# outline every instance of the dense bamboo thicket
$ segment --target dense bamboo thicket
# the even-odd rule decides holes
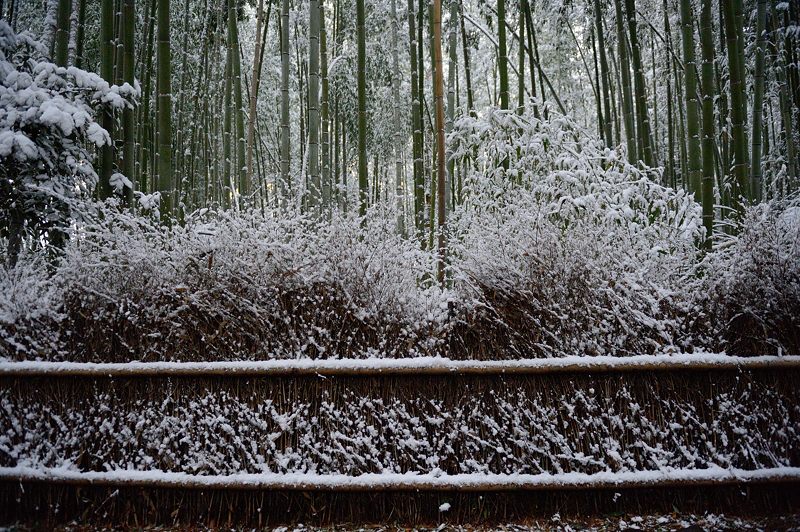
[[[98,187],[90,192],[101,199],[117,195],[137,210],[157,209],[164,223],[208,206],[230,209],[294,206],[320,214],[353,209],[363,215],[372,204],[393,203],[399,231],[445,251],[447,214],[470,196],[464,179],[475,166],[478,152],[455,162],[450,131],[460,118],[487,109],[542,109],[546,118],[548,101],[557,106],[664,185],[690,190],[704,207],[706,238],[749,203],[788,197],[797,189],[798,113],[800,94],[797,2],[696,0],[549,2],[493,3],[451,0],[427,10],[426,5],[379,0],[260,1],[242,0],[169,1],[9,0],[0,13],[13,30],[40,37],[45,55],[58,65],[97,70],[110,85],[127,83],[138,90],[133,109],[104,111],[98,118],[113,140],[97,150]],[[507,170],[515,153],[493,162]],[[519,103],[510,105],[510,88],[516,82]],[[438,126],[439,112],[446,114],[446,127]]]

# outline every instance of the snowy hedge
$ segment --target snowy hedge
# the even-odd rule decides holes
[[[493,111],[482,118],[462,118],[450,137],[458,164],[473,169],[463,174],[463,203],[449,216],[448,284],[443,288],[434,283],[436,256],[413,240],[396,235],[394,205],[377,204],[364,222],[355,216],[335,214],[318,222],[306,215],[273,209],[237,213],[203,210],[186,216],[184,224],[166,228],[144,215],[121,212],[112,206],[85,203],[60,260],[48,262],[37,252],[24,253],[16,267],[0,268],[0,356],[13,359],[58,359],[100,361],[153,360],[236,360],[286,358],[446,356],[462,360],[593,355],[628,355],[700,350],[748,354],[800,352],[800,288],[798,199],[754,208],[741,222],[736,235],[717,234],[718,246],[710,253],[699,252],[700,208],[689,195],[655,184],[652,173],[631,166],[553,112],[549,121]],[[507,172],[488,172],[492,161],[510,151],[521,154]]]

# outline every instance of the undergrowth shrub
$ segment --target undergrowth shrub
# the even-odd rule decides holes
[[[736,227],[737,235],[719,235],[719,240],[714,253],[708,255],[701,267],[701,276],[692,291],[698,296],[697,306],[702,309],[711,331],[712,348],[739,355],[778,354],[800,354],[800,197],[785,201],[759,205],[750,209]]]
[[[448,219],[447,286],[435,284],[436,253],[396,234],[394,202],[376,204],[364,219],[339,213],[317,220],[290,210],[226,212],[205,209],[187,216],[184,224],[166,228],[146,216],[122,212],[110,204],[86,204],[60,260],[47,263],[39,253],[24,254],[18,265],[0,271],[0,356],[15,359],[56,359],[106,361],[145,360],[232,360],[293,358],[446,356],[461,359],[490,359],[584,355],[628,355],[713,350],[739,354],[800,353],[800,229],[798,200],[751,208],[734,234],[718,234],[715,249],[707,253],[697,250],[702,232],[700,207],[688,194],[657,185],[655,171],[634,167],[553,112],[549,121],[497,111],[459,121],[450,137],[462,174],[462,201]],[[496,159],[512,154],[507,173]]]
[[[256,212],[239,215],[206,211],[169,230],[128,215],[104,215],[98,224],[83,229],[67,251],[58,270],[63,271],[65,328],[79,333],[69,336],[65,353],[89,360],[182,360],[323,357],[412,356],[431,353],[437,343],[435,331],[442,319],[440,299],[446,296],[437,289],[425,289],[423,278],[430,256],[416,249],[414,244],[392,234],[391,223],[381,227],[377,219],[369,235],[360,239],[358,219],[338,217],[322,225],[296,213],[265,217]]]
[[[463,118],[457,125],[451,140],[457,145],[457,156],[471,160],[474,171],[464,176],[469,195],[454,218],[453,252],[460,277],[474,281],[478,305],[468,310],[457,328],[467,343],[479,343],[483,356],[560,356],[564,354],[647,354],[684,348],[676,345],[687,304],[683,286],[693,274],[697,253],[695,243],[700,235],[700,209],[685,192],[671,190],[654,183],[644,171],[625,162],[598,142],[578,134],[579,129],[562,115],[545,122],[533,116],[495,111],[482,118]],[[503,168],[495,161],[509,156],[509,170],[484,173],[490,168]]]

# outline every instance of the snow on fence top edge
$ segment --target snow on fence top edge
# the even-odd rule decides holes
[[[357,475],[300,473],[294,474],[268,473],[244,473],[228,475],[197,475],[177,472],[124,470],[100,472],[85,472],[64,468],[36,468],[18,466],[14,467],[0,467],[0,481],[41,482],[56,484],[183,488],[365,491],[394,490],[473,491],[533,490],[558,489],[592,489],[729,485],[745,483],[789,483],[800,482],[800,467],[781,467],[751,470],[721,468],[660,470],[619,472],[538,474],[467,474],[443,475],[408,473],[376,473]]]
[[[546,359],[499,360],[485,361],[454,360],[440,357],[424,357],[404,359],[330,359],[320,360],[306,359],[284,360],[194,362],[142,362],[108,363],[58,362],[41,361],[0,362],[0,376],[14,377],[37,376],[53,377],[64,376],[111,377],[138,376],[156,377],[177,376],[310,376],[361,375],[365,376],[473,374],[480,375],[577,373],[692,370],[800,369],[800,356],[767,356],[741,357],[722,354],[706,353],[702,354],[644,355],[625,357],[599,356],[595,357],[575,356]]]

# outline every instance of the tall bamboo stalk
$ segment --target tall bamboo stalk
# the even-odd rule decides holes
[[[261,34],[262,30],[264,14],[264,0],[259,0],[256,15],[256,39],[253,63],[254,65],[250,87],[249,114],[249,119],[247,131],[247,143],[246,166],[249,179],[252,183],[254,174],[254,156],[255,132],[257,120],[257,106],[260,84],[260,69],[256,66],[261,64],[263,53]]]
[[[172,110],[171,75],[170,24],[170,0],[158,0],[158,22],[157,51],[158,73],[157,77],[158,93],[158,189],[161,194],[161,203],[160,208],[162,219],[168,223],[172,216],[173,206],[173,194],[174,188],[172,170]]]
[[[696,58],[693,22],[693,13],[691,7],[691,0],[680,0],[681,15],[683,58],[685,73],[686,97],[686,127],[688,139],[688,156],[689,190],[695,193],[695,197],[701,199],[701,174],[700,105],[698,100]]]
[[[672,48],[672,40],[671,31],[669,31],[669,13],[666,0],[664,0],[663,5],[665,44],[665,63],[667,70],[665,77],[666,79],[667,113],[667,134],[668,154],[665,163],[665,174],[664,184],[673,188],[677,187],[675,165],[676,156],[675,137],[675,119],[671,65],[673,60],[671,52]]]
[[[72,4],[71,0],[58,0],[55,39],[55,47],[54,60],[55,64],[63,67],[67,66],[69,50],[70,28],[70,17],[72,10]]]
[[[604,139],[608,147],[613,146],[612,130],[611,109],[609,97],[609,71],[606,53],[603,23],[603,14],[600,0],[594,0],[595,29],[597,38],[597,50],[599,54],[601,89],[605,119],[603,125],[603,129]]]
[[[629,34],[629,40],[634,78],[635,106],[636,113],[638,141],[641,147],[639,155],[647,166],[654,166],[655,162],[653,154],[651,126],[647,103],[646,87],[639,43],[634,0],[626,0],[626,13],[628,18]]]
[[[321,187],[319,165],[319,136],[320,122],[319,99],[319,34],[320,30],[319,13],[319,0],[309,0],[309,81],[308,104],[309,157],[309,206],[313,209],[317,209],[321,202]]]
[[[712,247],[714,208],[714,157],[715,135],[714,98],[715,89],[714,84],[714,40],[712,22],[712,0],[702,0],[700,27],[700,34],[702,57],[701,84],[703,100],[702,107],[703,120],[702,161],[702,214],[706,235],[705,244],[708,249]]]
[[[398,28],[399,24],[397,16],[396,0],[390,0],[391,30],[392,62],[392,83],[394,144],[393,148],[395,161],[395,201],[397,210],[396,231],[401,235],[405,233],[403,207],[404,203],[403,170],[402,160],[403,146],[403,138],[401,122],[400,79]]]
[[[76,8],[78,16],[76,28],[76,35],[75,66],[78,68],[84,68],[85,32],[86,8],[86,0],[77,0],[77,6]]]
[[[762,194],[762,170],[761,166],[762,154],[762,127],[764,99],[764,71],[766,39],[766,14],[767,0],[758,0],[756,32],[757,44],[755,54],[754,91],[752,115],[753,119],[752,132],[751,167],[750,188],[754,201],[759,201]]]
[[[441,9],[441,0],[433,0],[433,26],[434,40],[433,44],[434,60],[434,99],[437,146],[437,192],[436,197],[438,222],[437,271],[437,279],[440,284],[444,284],[444,271],[446,256],[445,229],[446,229],[445,182],[445,132],[443,68],[442,53]]]
[[[617,37],[617,45],[619,57],[619,68],[621,75],[623,99],[622,97],[623,118],[626,140],[628,160],[633,163],[638,162],[639,158],[637,148],[636,132],[634,124],[634,108],[631,84],[630,64],[628,54],[628,43],[624,23],[624,17],[622,9],[621,0],[615,0],[615,6]]]
[[[472,77],[468,43],[465,25],[465,18],[464,13],[463,0],[459,0],[459,16],[461,29],[463,56],[464,70],[467,95],[467,110],[470,115],[474,115],[474,94],[472,84]],[[524,2],[528,0],[521,0]]]
[[[500,108],[504,110],[509,109],[508,63],[507,50],[506,27],[505,0],[497,0],[497,7],[498,29],[498,67],[500,82]]]
[[[451,133],[454,127],[455,109],[457,54],[457,34],[456,30],[458,21],[457,0],[449,0],[449,19],[448,52],[449,57],[447,91],[447,105],[445,130],[447,134]],[[453,206],[455,175],[455,160],[451,155],[450,151],[446,150],[446,161],[447,165],[445,199],[445,209],[447,213]]]
[[[123,0],[121,17],[123,54],[122,69],[123,81],[133,86],[135,85],[134,72],[135,62],[134,49],[135,14],[135,0]],[[135,178],[135,112],[133,108],[126,108],[123,112],[122,122],[123,136],[123,165],[122,172],[132,183]],[[133,198],[133,189],[126,186],[123,195],[126,202],[129,206]]]
[[[518,57],[517,78],[518,84],[517,107],[517,111],[520,115],[524,113],[525,103],[525,78],[524,74],[525,66],[525,27],[524,12],[520,9],[519,16],[519,36]]]
[[[427,195],[425,187],[428,185],[428,181],[432,175],[428,146],[425,141],[425,119],[426,115],[430,116],[425,95],[426,91],[425,82],[425,48],[424,35],[426,6],[431,9],[430,3],[423,0],[419,0],[417,12],[417,40],[418,94],[420,102],[420,131],[421,147],[420,156],[423,164],[422,181],[422,195],[423,199],[422,208],[422,232],[430,225],[429,222],[430,217],[429,212],[426,208],[427,204]],[[424,246],[426,240],[422,238]]]
[[[797,166],[797,160],[796,145],[794,141],[794,132],[795,128],[790,79],[786,72],[790,66],[788,61],[790,57],[787,49],[791,43],[788,39],[776,39],[775,46],[777,52],[779,64],[775,71],[779,89],[779,98],[783,140],[786,152],[786,161],[788,186],[797,186],[797,177],[800,170]],[[778,19],[776,7],[774,1],[771,5],[771,17],[776,25]],[[781,194],[785,194],[788,188],[785,182],[779,188]]]
[[[138,122],[139,126],[139,149],[138,188],[147,193],[155,192],[155,184],[152,178],[153,168],[150,163],[153,150],[153,143],[151,103],[151,98],[153,91],[152,83],[153,63],[153,54],[156,19],[156,9],[158,0],[150,0],[148,14],[145,20],[145,48],[141,63],[141,70],[143,79],[142,86],[142,95]]]
[[[418,45],[415,24],[416,12],[414,6],[414,0],[408,0],[408,20],[410,57],[412,114],[411,112],[413,172],[414,219],[415,227],[418,234],[422,233],[424,222],[424,191],[423,142],[421,105],[419,89],[419,68],[417,62],[418,56],[417,51]]]
[[[590,35],[590,42],[592,51],[594,80],[594,89],[597,118],[598,133],[599,137],[605,141],[605,119],[602,107],[602,100],[601,75],[599,65],[595,33],[595,28],[591,26]]]
[[[356,0],[357,48],[357,86],[358,108],[358,169],[359,191],[359,215],[363,217],[366,213],[368,201],[368,191],[369,187],[366,146],[366,130],[367,126],[366,105],[366,52],[365,5],[364,0]]]
[[[281,181],[279,185],[282,204],[286,206],[291,188],[290,169],[290,146],[289,101],[289,70],[290,66],[289,47],[289,0],[282,0],[281,33]]]
[[[174,167],[177,171],[176,186],[176,200],[178,204],[185,202],[186,196],[183,184],[184,180],[191,181],[191,176],[187,175],[185,162],[187,157],[186,136],[187,138],[186,122],[191,120],[187,113],[188,97],[188,86],[190,73],[188,44],[189,40],[190,16],[189,17],[190,0],[184,0],[183,9],[184,15],[183,19],[181,51],[181,63],[177,105],[175,112],[178,120],[175,137],[175,156]]]
[[[226,50],[226,55],[224,79],[223,139],[223,171],[222,173],[224,181],[223,192],[223,207],[227,209],[231,204],[231,197],[235,195],[235,180],[232,169],[233,165],[233,100],[232,96],[233,88],[233,80],[232,67],[234,51],[233,48],[230,27],[231,13],[230,13],[233,0],[227,0],[228,8],[228,36]]]
[[[238,192],[237,198],[240,204],[244,198],[249,198],[251,193],[251,185],[247,171],[245,154],[246,150],[244,115],[243,83],[241,69],[241,57],[236,10],[235,11],[232,25],[234,46],[233,51],[232,76],[236,142],[236,169],[235,173]]]
[[[101,77],[109,83],[113,83],[114,71],[114,0],[101,0],[100,41],[100,51],[101,55],[100,70]],[[110,197],[112,193],[110,180],[113,170],[113,161],[114,157],[113,148],[114,118],[109,112],[103,112],[101,119],[101,125],[111,136],[112,142],[104,146],[100,150],[99,195],[101,199]]]
[[[322,137],[321,167],[322,206],[326,209],[330,206],[331,198],[330,146],[330,125],[328,63],[328,53],[326,23],[325,8],[325,0],[319,0],[320,36],[321,91],[321,115]]]
[[[732,149],[734,158],[732,170],[733,179],[731,183],[732,189],[731,199],[733,207],[740,208],[740,198],[749,199],[749,183],[747,134],[745,128],[747,99],[745,94],[744,50],[740,48],[741,42],[737,25],[742,20],[741,13],[741,0],[732,0],[724,2],[723,15],[727,38],[729,77],[729,82],[731,97],[731,123]]]

